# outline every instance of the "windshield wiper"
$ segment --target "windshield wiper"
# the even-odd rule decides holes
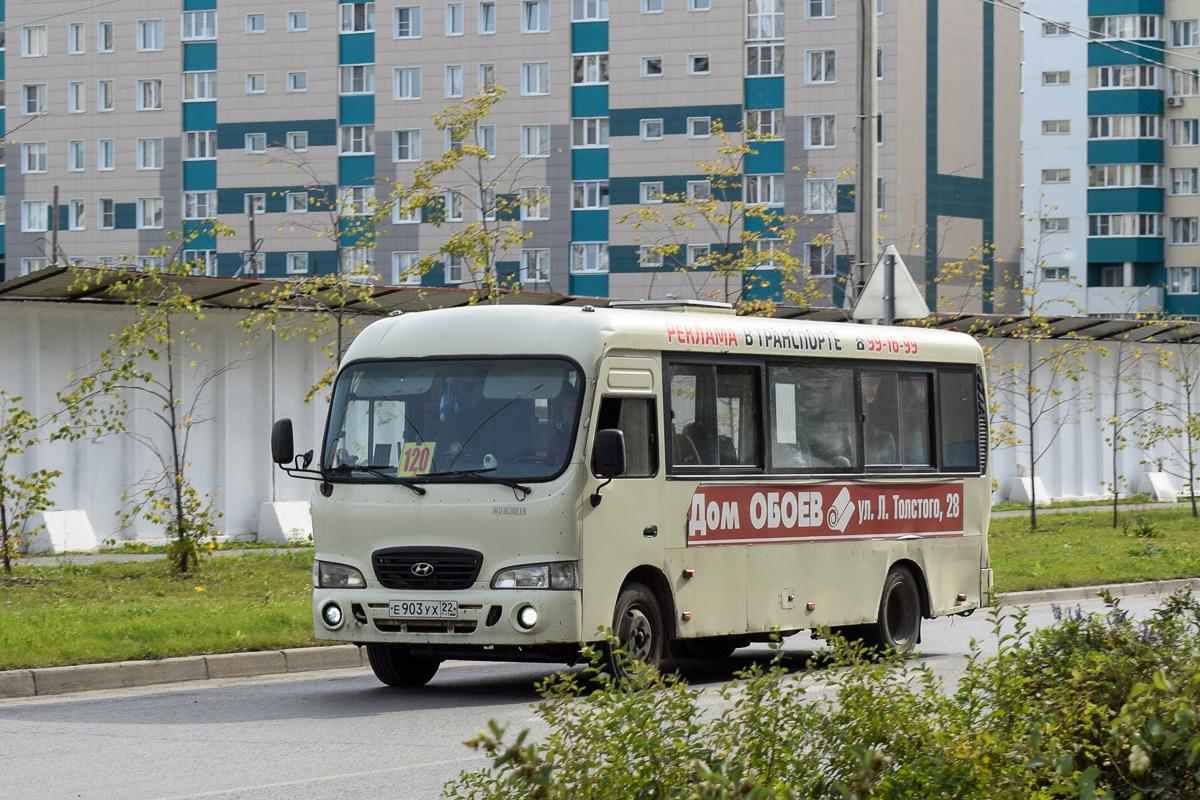
[[[353,466],[343,465],[326,470],[327,474],[336,474],[342,471],[363,471],[382,478],[389,482],[405,486],[419,496],[423,496],[428,492],[411,479],[398,476],[388,471],[391,467],[364,465]]]
[[[438,472],[422,473],[419,478],[442,477],[468,477],[479,478],[485,482],[503,485],[522,492],[527,495],[533,492],[531,488],[521,484],[514,480],[498,476],[493,476],[483,474],[495,471],[496,467],[450,470]]]

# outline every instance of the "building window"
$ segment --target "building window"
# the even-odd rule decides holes
[[[308,15],[307,11],[294,11],[288,12],[287,19],[287,30],[290,32],[300,32],[308,30]]]
[[[811,19],[824,18],[832,18],[836,16],[836,0],[806,0],[806,11],[807,17]]]
[[[1184,168],[1170,168],[1169,190],[1171,195],[1195,195],[1200,194],[1200,181],[1198,181],[1198,167],[1186,167]]]
[[[342,212],[343,216],[366,216],[371,214],[375,204],[375,186],[353,186],[347,188],[343,196]]]
[[[1169,43],[1172,48],[1196,47],[1200,46],[1200,21],[1192,19],[1170,21]]]
[[[783,135],[784,118],[782,109],[765,109],[763,110],[749,110],[745,111],[744,132],[753,133],[761,137],[779,138]]]
[[[646,204],[659,204],[663,203],[664,191],[663,181],[651,181],[649,182],[641,182],[639,185],[639,202]]]
[[[216,158],[216,130],[210,131],[188,131],[184,133],[184,160],[207,160]],[[265,152],[265,134],[257,134],[263,137],[263,143]],[[248,153],[251,142],[247,139],[246,144]]]
[[[662,56],[647,56],[641,58],[641,69],[640,73],[642,77],[661,77],[663,74],[663,60]]]
[[[143,197],[136,200],[136,224],[138,229],[162,229],[164,220],[163,197]]]
[[[664,127],[662,119],[642,119],[640,122],[640,138],[644,141],[652,141],[661,140],[664,135]]]
[[[137,170],[159,170],[163,169],[164,145],[164,138],[140,138],[136,139]]]
[[[373,32],[375,28],[374,21],[374,10],[375,4],[371,2],[360,2],[356,3],[343,3],[339,4],[340,20],[340,33],[348,33]]]
[[[49,230],[49,204],[45,201],[22,201],[21,209],[22,213],[21,220],[22,232],[43,232]]]
[[[1097,165],[1089,167],[1089,188],[1121,187],[1150,188],[1162,188],[1163,166],[1156,164],[1117,164],[1115,165]]]
[[[496,33],[496,5],[494,0],[485,0],[479,3],[478,10],[478,33],[481,35],[488,35]]]
[[[181,252],[181,257],[184,263],[191,266],[192,274],[214,277],[217,275],[217,251],[209,249],[186,249]]]
[[[693,75],[708,75],[711,71],[711,59],[709,54],[690,54],[688,57],[688,74]]]
[[[245,15],[245,34],[262,34],[266,32],[265,19],[265,14],[259,13],[255,13]]]
[[[496,85],[496,63],[489,62],[478,64],[478,84],[480,89],[494,89]]]
[[[83,54],[85,51],[85,27],[83,22],[74,22],[68,24],[67,32],[68,50],[68,54]]]
[[[394,13],[395,29],[394,38],[421,38],[421,6],[396,7]]]
[[[573,183],[573,194],[572,209],[577,210],[596,210],[609,208],[609,181],[605,180],[597,181],[577,181]]]
[[[550,125],[546,124],[537,125],[521,125],[521,158],[533,158],[548,157],[550,153]]]
[[[805,116],[805,148],[810,149],[819,149],[832,148],[836,146],[836,115],[831,114]]]
[[[21,53],[22,57],[45,57],[48,53],[48,28],[44,25],[31,25],[22,27],[22,48]]]
[[[445,32],[446,36],[461,36],[464,32],[464,12],[462,3],[447,3],[445,9]]]
[[[836,82],[836,50],[806,50],[806,82],[810,84],[830,84]]]
[[[153,20],[138,20],[136,24],[137,32],[137,45],[136,49],[140,52],[155,51],[163,51],[163,20],[158,18]]]
[[[1158,139],[1163,138],[1163,117],[1156,115],[1117,115],[1113,116],[1095,116],[1089,118],[1089,139],[1097,139],[1147,138]]]
[[[68,202],[68,229],[78,231],[86,229],[86,202],[82,199],[70,199]]]
[[[1042,120],[1042,133],[1048,135],[1061,135],[1070,133],[1070,119],[1063,119],[1061,120]]]
[[[687,136],[692,139],[707,138],[711,137],[711,117],[689,117],[687,120]]]
[[[138,99],[137,110],[162,110],[163,105],[162,90],[162,79],[142,79],[137,81],[137,95]]]
[[[521,95],[546,95],[550,93],[550,67],[549,62],[534,62],[530,63],[522,63],[521,68],[522,81],[521,86]]]
[[[200,192],[185,192],[183,200],[184,211],[183,215],[185,219],[210,219],[216,217],[216,191],[202,191]]]
[[[608,147],[609,143],[609,117],[581,117],[573,119],[573,133],[572,146],[576,148],[585,148]]]
[[[573,56],[573,84],[578,85],[590,85],[607,84],[609,80],[608,66],[609,56],[605,53],[577,55]]]
[[[1200,231],[1200,218],[1194,217],[1170,217],[1168,227],[1168,243],[1174,245],[1192,245],[1200,243],[1198,235]]]
[[[217,35],[216,23],[217,19],[215,10],[206,10],[202,11],[186,11],[181,14],[181,41],[191,41],[214,40]]]
[[[100,198],[98,201],[98,228],[103,229],[113,229],[115,226],[115,200],[112,198]]]
[[[375,92],[375,69],[373,64],[364,64],[362,65],[346,65],[339,67],[339,89],[341,94],[370,94]],[[305,89],[307,89],[307,80],[305,80]]]
[[[448,98],[459,98],[463,96],[463,69],[461,65],[449,65],[445,67],[445,96]]]
[[[495,125],[478,125],[476,128],[476,143],[478,147],[482,148],[488,158],[494,158],[496,155]]]
[[[527,187],[519,189],[520,214],[522,220],[529,221],[546,220],[550,219],[550,201],[549,188],[545,186],[538,187]]]
[[[394,100],[407,100],[420,99],[422,95],[421,90],[421,67],[403,67],[394,69]]]
[[[445,220],[451,222],[460,222],[464,220],[464,199],[462,194],[455,190],[448,190],[444,196],[444,206]]]
[[[647,14],[652,13],[662,13],[663,9],[663,0],[641,0],[641,13]]]
[[[784,7],[783,0],[748,0],[746,7],[746,41],[780,39],[784,38]]]
[[[1041,174],[1041,179],[1043,184],[1062,184],[1070,182],[1070,169],[1044,169]]]
[[[1143,14],[1140,15],[1123,15],[1092,17],[1089,20],[1090,35],[1092,39],[1145,39],[1162,40],[1162,16]]]
[[[85,90],[83,81],[73,81],[68,83],[68,113],[81,113],[85,112]]]
[[[308,149],[308,131],[291,131],[286,134],[285,142],[288,149],[298,152],[306,152]]]
[[[609,0],[572,0],[572,21],[582,21],[605,20],[609,19]]]
[[[1195,146],[1200,143],[1200,120],[1194,119],[1171,119],[1170,124],[1170,145],[1175,146]]]
[[[47,95],[46,84],[26,84],[22,86],[22,113],[25,115],[39,115],[46,112],[46,101]]]
[[[371,154],[375,152],[375,135],[374,126],[368,125],[352,125],[348,126],[341,126],[339,130],[340,148],[341,155],[356,155]]]
[[[1089,215],[1089,237],[1163,237],[1163,218],[1161,214],[1145,213],[1126,213],[1124,214],[1097,214]]]
[[[550,28],[550,0],[522,0],[522,33],[533,33],[548,32]]]
[[[43,173],[47,172],[48,154],[48,146],[46,142],[27,142],[21,144],[21,173],[26,174]]]
[[[1042,85],[1047,86],[1054,86],[1069,85],[1070,81],[1070,71],[1047,71],[1042,73]]]
[[[1046,21],[1042,23],[1042,37],[1068,36],[1071,33],[1069,24],[1064,22]]]
[[[520,254],[520,282],[525,283],[548,283],[550,278],[550,249],[537,248],[535,249],[521,249]]]
[[[261,215],[265,213],[265,193],[244,193],[244,204],[243,213],[248,214]]]
[[[285,194],[285,213],[294,214],[300,214],[307,213],[309,204],[307,192],[290,192]]]
[[[639,249],[639,266],[644,269],[657,270],[663,268],[663,253],[652,246],[641,246]]]
[[[115,107],[114,84],[113,80],[101,80],[97,82],[97,111],[102,112],[108,112],[113,111]]]
[[[1179,294],[1197,294],[1200,290],[1200,267],[1168,267],[1168,294],[1174,295]]]
[[[32,258],[21,258],[21,274],[24,275],[47,268],[48,264],[48,259],[43,257],[36,257]]]
[[[688,11],[707,11],[711,9],[711,0],[688,0]]]
[[[404,162],[419,161],[421,157],[421,131],[417,129],[393,130],[393,161]]]
[[[1150,65],[1140,64],[1138,65],[1118,65],[1094,67],[1089,67],[1089,88],[1096,89],[1161,88],[1160,67]]]
[[[750,205],[781,205],[784,201],[784,176],[780,174],[772,175],[746,175],[744,184],[746,203]],[[806,194],[811,198],[812,192],[806,190]]]
[[[608,243],[583,243],[577,242],[572,244],[571,271],[578,274],[607,273],[609,269]]]
[[[711,197],[711,182],[708,180],[697,180],[695,181],[688,181],[686,185],[686,198],[691,201],[705,201]]]
[[[804,268],[811,276],[818,277],[832,276],[836,274],[836,252],[834,244],[830,242],[809,242],[805,244],[804,259]]]
[[[249,154],[258,154],[266,152],[267,141],[267,137],[265,133],[250,133],[244,135],[245,148],[245,152]]]
[[[1046,266],[1041,269],[1042,280],[1069,280],[1070,276],[1068,267],[1056,267]]]
[[[397,202],[393,205],[392,218],[393,222],[399,224],[419,224],[422,220],[422,208],[417,206],[406,208],[402,202]]]
[[[746,77],[773,76],[779,76],[784,74],[784,46],[780,44],[752,44],[746,46]]]
[[[1170,83],[1169,90],[1171,95],[1179,97],[1193,97],[1200,94],[1200,70],[1187,70],[1171,69],[1169,73]]]
[[[420,257],[418,252],[404,252],[398,251],[392,253],[392,285],[402,285],[417,286],[421,285]]]
[[[245,93],[250,94],[265,93],[266,87],[265,73],[247,73],[245,76]]]
[[[1040,220],[1040,230],[1041,234],[1049,234],[1059,232],[1067,232],[1069,229],[1069,218],[1063,217],[1042,217]]]
[[[288,72],[286,78],[287,91],[290,93],[305,92],[308,90],[308,75],[307,71],[297,71],[295,72]]]
[[[111,53],[114,49],[114,23],[110,21],[97,22],[97,48],[99,53]]]
[[[216,100],[217,84],[217,77],[216,72],[186,72],[183,77],[183,102],[198,101]]]
[[[115,169],[115,139],[100,139],[97,143],[97,169],[100,171],[111,171]]]
[[[686,248],[685,258],[687,267],[699,269],[707,267],[711,264],[711,246],[707,244],[688,244]]]

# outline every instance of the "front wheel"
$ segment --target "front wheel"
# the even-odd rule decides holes
[[[440,666],[440,660],[413,655],[403,648],[393,645],[367,644],[366,648],[369,662],[376,677],[386,685],[396,687],[417,687],[425,685],[434,677]]]
[[[921,621],[921,610],[918,584],[911,571],[907,567],[896,566],[890,571],[884,584],[876,624],[863,626],[863,642],[870,646],[886,648],[907,654],[913,650],[919,638]]]
[[[631,583],[623,588],[618,598],[614,613],[613,630],[619,647],[625,651],[624,657],[608,648],[606,655],[607,666],[613,677],[624,680],[630,677],[629,663],[635,660],[658,669],[664,652],[665,628],[660,605],[654,593],[642,583]]]

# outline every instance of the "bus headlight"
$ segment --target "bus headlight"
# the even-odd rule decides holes
[[[366,582],[361,571],[351,566],[329,562],[315,561],[313,568],[313,587],[318,588],[333,588],[344,589],[365,588]]]
[[[555,562],[557,563],[527,565],[507,569],[497,573],[494,577],[491,585],[493,589],[541,589],[570,590],[578,588],[576,562]]]

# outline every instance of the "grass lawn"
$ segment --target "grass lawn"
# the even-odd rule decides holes
[[[0,670],[268,649],[315,645],[310,617],[312,550],[299,550],[280,555],[256,554],[205,559],[199,571],[182,577],[171,576],[165,561],[53,566],[16,566],[13,580],[0,576]]]
[[[13,579],[0,578],[0,670],[281,648],[314,645],[310,612],[312,549],[304,548],[281,554],[254,553],[206,559],[199,570],[186,577],[171,576],[165,561],[44,566],[17,565]],[[992,519],[990,531],[991,558],[998,592],[1200,576],[1200,523],[1191,517],[1188,505],[1161,509],[1122,508],[1121,516],[1127,527],[1111,528],[1111,512],[1040,513],[1038,533],[1030,533],[1027,516]]]
[[[1191,516],[1190,504],[1180,504],[1180,508],[1152,509],[1122,508],[1119,513],[1121,524],[1113,529],[1111,512],[1039,513],[1037,533],[1030,532],[1028,516],[993,518],[990,525],[989,544],[997,591],[1004,592],[1113,583],[1200,577],[1200,522]]]

